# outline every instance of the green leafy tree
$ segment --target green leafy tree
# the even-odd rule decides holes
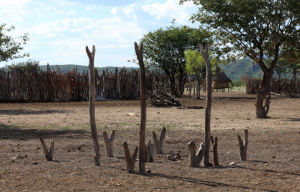
[[[198,99],[200,99],[200,93],[201,83],[204,78],[205,78],[206,70],[206,66],[204,61],[201,55],[198,51],[194,50],[187,50],[186,52],[185,50],[186,64],[186,70],[189,76],[193,77],[197,82],[196,97]]]
[[[26,33],[25,35],[18,37],[14,38],[8,34],[11,32],[15,29],[13,26],[9,27],[6,27],[6,24],[2,24],[1,26],[0,24],[0,62],[5,61],[16,58],[20,58],[28,56],[28,54],[19,54],[19,52],[23,50],[23,49],[22,45],[26,44],[27,40],[28,42],[28,37]]]
[[[39,72],[40,70],[39,61],[29,60],[28,61],[22,62],[15,64],[9,65],[8,68],[9,71],[15,71],[24,73],[25,72]]]
[[[281,81],[284,77],[285,79],[287,78],[287,74],[289,71],[289,65],[287,60],[282,58],[279,58],[279,59],[274,69],[274,71],[275,71],[279,81]]]
[[[233,58],[248,57],[255,61],[259,65],[263,72],[263,77],[259,88],[257,92],[256,103],[256,117],[261,118],[266,118],[269,110],[271,81],[275,67],[280,55],[280,50],[283,44],[287,44],[292,47],[298,47],[300,36],[300,17],[299,13],[300,7],[300,1],[296,0],[191,0],[195,5],[199,6],[199,12],[192,16],[192,21],[198,21],[209,29],[218,31],[220,42],[225,53],[223,57],[229,59]],[[269,66],[264,62],[266,58],[272,59]],[[182,3],[190,0],[181,0]]]
[[[187,76],[185,64],[186,64],[186,61],[184,52],[188,49],[194,49],[200,46],[199,41],[209,34],[196,29],[190,28],[186,26],[177,27],[173,25],[165,29],[161,28],[153,32],[150,32],[144,36],[142,40],[144,47],[144,54],[147,64],[153,67],[159,68],[163,70],[169,78],[170,82],[171,93],[177,96],[181,96],[184,90],[184,86]]]
[[[297,73],[299,73],[300,71],[300,48],[296,48],[291,46],[284,46],[282,53],[282,60],[284,60],[287,64],[290,73],[291,72],[293,76],[293,78],[296,82],[297,77]]]

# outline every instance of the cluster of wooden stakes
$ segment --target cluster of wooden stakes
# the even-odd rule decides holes
[[[128,173],[134,173],[134,165],[137,158],[137,154],[139,153],[139,173],[144,174],[145,172],[145,162],[154,162],[154,146],[157,154],[163,154],[163,144],[166,133],[166,127],[163,128],[159,140],[155,132],[152,132],[154,144],[153,145],[150,139],[146,145],[145,142],[146,110],[146,92],[145,71],[143,59],[143,44],[138,45],[135,41],[134,45],[137,58],[140,68],[140,92],[141,114],[139,146],[136,147],[132,155],[130,153],[127,142],[124,142],[123,146],[126,163],[126,169]],[[93,140],[95,152],[94,160],[95,166],[100,166],[100,157],[98,137],[95,118],[95,71],[94,67],[95,51],[95,47],[94,45],[91,53],[88,47],[86,47],[86,51],[89,59],[89,101],[90,121],[91,135]],[[208,152],[210,143],[212,144],[213,153],[213,166],[220,166],[218,155],[218,137],[209,136],[209,139],[202,143],[197,151],[195,142],[191,140],[188,144],[188,148],[190,152],[190,156],[189,167],[199,167],[206,152]],[[113,157],[113,143],[115,136],[115,131],[112,131],[109,137],[107,132],[103,132],[103,135],[107,157]],[[238,138],[240,149],[240,156],[242,161],[247,161],[248,134],[248,130],[245,128],[244,133],[245,136],[244,141],[239,134]],[[44,153],[47,161],[52,161],[54,154],[54,139],[51,143],[49,150],[48,149],[43,138],[40,138]],[[204,165],[208,167],[212,165],[204,160]],[[171,160],[176,158],[178,157],[171,157]]]

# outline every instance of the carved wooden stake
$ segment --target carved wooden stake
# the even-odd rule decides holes
[[[128,173],[134,173],[134,164],[136,159],[138,148],[139,147],[136,147],[133,154],[132,155],[131,157],[130,154],[128,147],[128,145],[125,141],[123,145],[125,157],[126,163],[126,169]]]
[[[143,45],[141,42],[139,46],[138,45],[135,41],[134,45],[136,54],[140,69],[140,94],[141,114],[140,130],[139,141],[139,172],[141,173],[145,173],[145,147],[145,137],[146,117],[146,79],[143,57]]]
[[[109,157],[113,157],[113,142],[115,135],[115,131],[113,130],[108,138],[107,132],[104,131],[103,134],[105,144],[107,156]]]
[[[95,47],[94,45],[91,53],[89,49],[86,45],[86,50],[89,60],[89,106],[90,120],[90,124],[91,134],[94,144],[95,153],[94,162],[96,166],[100,166],[100,155],[99,148],[98,135],[96,126],[95,113],[95,98],[96,94],[95,87],[95,71],[94,67],[95,53]]]
[[[159,154],[163,154],[163,143],[165,136],[166,132],[166,128],[164,127],[163,126],[159,140],[158,139],[156,133],[154,131],[152,132],[153,136],[153,140],[155,145],[156,153]]]
[[[54,151],[54,139],[52,140],[49,151],[48,152],[47,144],[46,146],[45,142],[43,138],[40,138],[40,141],[42,145],[46,160],[49,161],[53,161]]]
[[[154,144],[151,143],[151,141],[150,139],[146,147],[145,158],[145,162],[154,162]]]
[[[190,156],[190,167],[200,167],[200,163],[202,160],[205,152],[206,146],[205,148],[205,143],[201,143],[197,153],[196,152],[196,145],[194,141],[190,141],[188,145],[189,146]]]
[[[213,136],[210,137],[213,148],[213,154],[214,166],[219,166],[218,151],[218,139],[217,137],[213,138]]]
[[[248,129],[246,129],[244,130],[245,140],[243,141],[240,135],[237,135],[239,143],[240,149],[240,153],[241,161],[246,161],[247,159],[247,155],[248,139]]]
[[[206,65],[206,91],[207,95],[206,99],[205,116],[205,140],[206,148],[204,158],[204,164],[205,166],[209,166],[211,165],[209,161],[210,141],[210,134],[211,130],[210,126],[211,122],[211,113],[212,93],[212,77],[211,66],[209,56],[209,48],[207,44],[204,49],[202,45],[200,47],[200,52],[202,56],[205,61]]]

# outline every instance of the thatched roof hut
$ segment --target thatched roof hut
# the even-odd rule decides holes
[[[213,88],[216,89],[222,89],[229,88],[229,85],[231,81],[227,75],[217,66],[216,69],[215,75],[213,77]]]

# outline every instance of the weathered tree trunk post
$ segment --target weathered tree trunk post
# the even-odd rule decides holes
[[[94,144],[95,153],[94,162],[96,166],[100,166],[100,157],[99,146],[97,130],[96,126],[95,113],[95,98],[96,94],[95,87],[95,71],[94,67],[95,53],[95,47],[94,45],[91,53],[89,49],[86,45],[86,50],[89,60],[89,104],[90,122],[91,134]]]
[[[151,142],[151,141],[150,139],[146,147],[145,158],[145,162],[154,162],[154,146]]]
[[[212,81],[211,66],[209,56],[209,49],[207,44],[205,47],[205,49],[204,50],[202,45],[200,45],[200,51],[202,56],[205,61],[206,65],[206,91],[207,95],[206,98],[205,117],[205,146],[206,148],[204,158],[204,165],[207,166],[211,166],[211,164],[209,163],[209,159],[210,141],[210,129],[211,113],[212,93]]]
[[[237,135],[239,143],[240,151],[241,162],[242,161],[246,161],[247,159],[247,155],[248,139],[248,130],[246,129],[244,130],[244,134],[245,138],[244,141],[242,140],[240,135]]]
[[[52,140],[49,151],[48,152],[47,144],[46,146],[45,142],[43,138],[40,138],[40,141],[42,145],[46,160],[49,161],[53,161],[54,151],[54,139]]]
[[[131,157],[128,147],[128,144],[125,142],[124,141],[123,147],[125,156],[126,164],[126,169],[128,173],[134,173],[134,166],[137,154],[138,148],[139,147],[136,147],[133,154],[132,155]]]
[[[103,134],[105,144],[107,156],[109,157],[113,157],[113,142],[115,135],[115,131],[113,130],[110,135],[109,138],[107,132],[104,131]]]
[[[206,148],[205,143],[201,143],[197,153],[196,152],[196,145],[194,141],[190,141],[188,145],[190,153],[190,162],[189,166],[192,167],[200,167],[200,164],[204,155]]]
[[[211,138],[211,143],[213,147],[213,154],[214,166],[219,166],[218,150],[218,139],[216,136],[215,139],[212,135]]]
[[[163,127],[159,140],[158,139],[158,138],[155,132],[154,131],[152,132],[153,136],[153,140],[155,145],[156,153],[159,154],[163,154],[163,144],[166,133],[166,129],[167,128]]]
[[[143,45],[141,42],[139,46],[138,45],[135,41],[134,45],[136,54],[140,69],[140,95],[141,113],[140,132],[139,138],[140,136],[139,145],[139,172],[141,173],[145,173],[145,137],[146,117],[146,86],[145,71],[143,57]]]

